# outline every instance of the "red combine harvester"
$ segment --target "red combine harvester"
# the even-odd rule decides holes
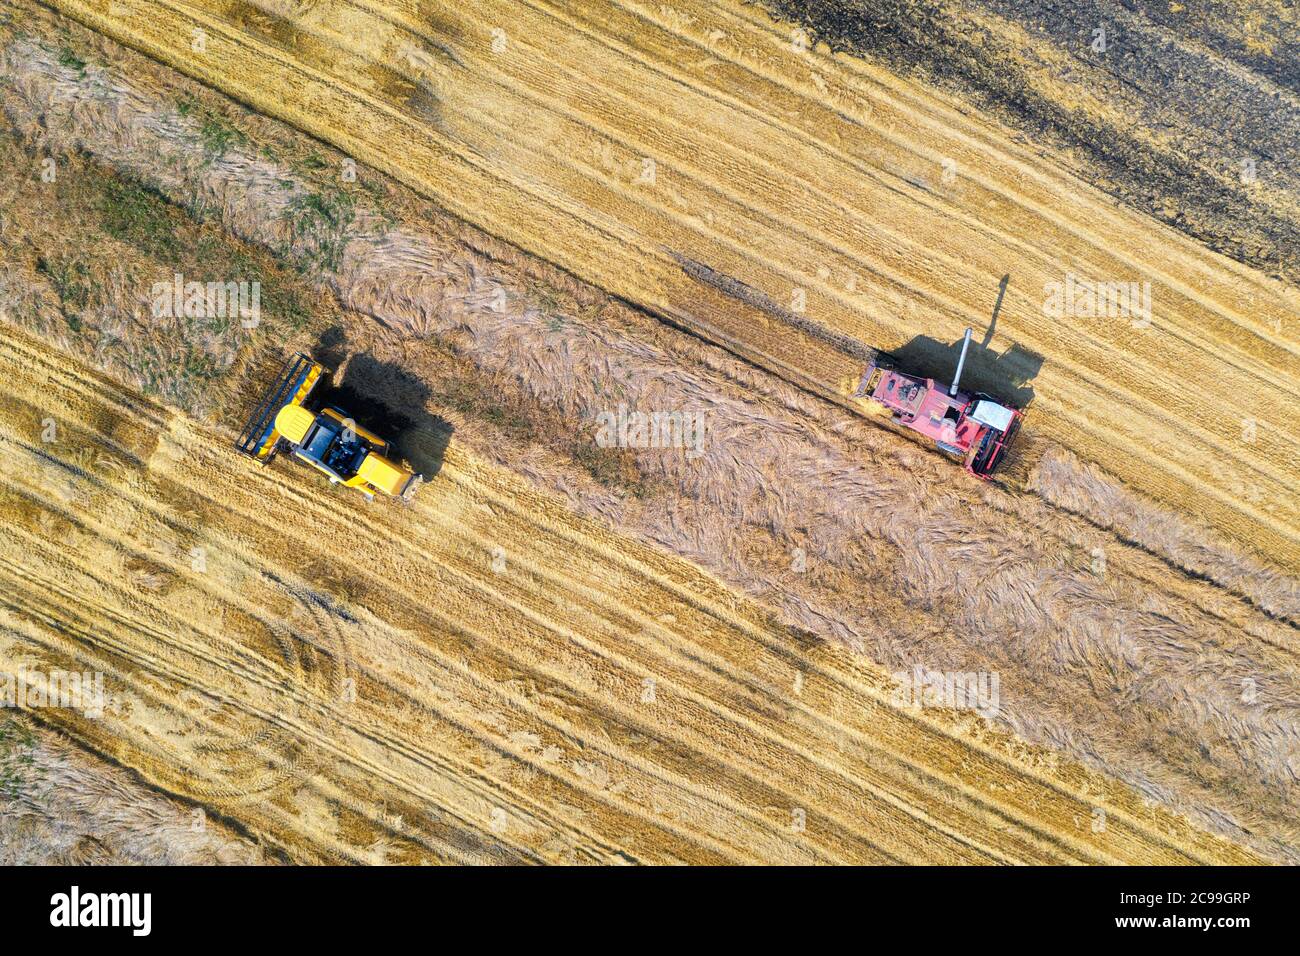
[[[966,470],[987,481],[1002,461],[1020,426],[1022,414],[1019,409],[982,394],[971,395],[957,390],[973,330],[967,328],[953,383],[946,387],[930,379],[923,379],[888,368],[878,359],[867,366],[853,396],[873,400],[892,412],[894,422],[920,433],[935,442],[939,449],[962,459]]]

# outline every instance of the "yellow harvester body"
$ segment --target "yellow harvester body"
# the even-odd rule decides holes
[[[288,362],[276,382],[263,398],[237,443],[239,450],[265,464],[282,447],[326,476],[332,482],[356,488],[367,494],[409,497],[420,481],[412,472],[391,460],[387,441],[356,424],[340,409],[329,407],[316,411],[306,405],[308,398],[323,374],[323,367],[300,353]]]

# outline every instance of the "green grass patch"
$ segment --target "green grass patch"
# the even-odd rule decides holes
[[[498,401],[492,396],[484,392],[474,379],[449,378],[436,383],[433,396],[434,403],[454,410],[468,418],[486,422],[500,429],[513,439],[520,441],[532,441],[538,437],[537,431],[528,416],[516,406]]]
[[[176,108],[179,115],[199,121],[199,136],[206,159],[210,162],[223,156],[231,146],[246,146],[249,141],[247,136],[227,118],[200,103],[189,95],[181,95],[176,100]]]
[[[650,489],[637,466],[634,454],[626,449],[601,448],[592,440],[577,440],[572,447],[572,453],[576,461],[599,483],[607,487],[625,490],[637,497],[647,497]]]
[[[88,308],[95,296],[96,291],[87,264],[79,258],[56,256],[47,257],[39,256],[36,263],[37,271],[46,276],[60,299],[62,312],[71,331],[81,332],[80,312]]]
[[[318,153],[312,152],[307,154],[297,161],[296,165],[301,168],[310,171],[317,172],[325,169],[328,165],[327,161]]]
[[[347,231],[355,215],[355,201],[349,193],[336,188],[299,195],[290,202],[287,213],[292,236],[291,243],[303,243],[305,248],[298,256],[301,264],[322,271],[334,271],[338,269],[347,240]]]
[[[236,246],[209,235],[204,235],[197,248],[199,261],[219,263],[222,274],[248,281],[258,281],[260,285],[260,308],[264,317],[283,322],[295,332],[304,330],[312,320],[311,297],[292,272],[268,271],[249,250],[241,246]]]
[[[199,133],[205,155],[209,160],[219,158],[232,146],[245,146],[248,141],[246,136],[223,117],[209,113],[204,117]]]
[[[63,67],[75,70],[78,74],[79,78],[84,78],[85,74],[86,61],[81,58],[68,46],[63,46],[58,52],[58,63]]]
[[[33,752],[37,739],[29,726],[7,716],[0,724],[0,794],[12,800],[19,799],[34,763]]]
[[[134,246],[150,256],[170,262],[176,260],[182,251],[177,235],[177,211],[168,201],[154,191],[132,181],[109,176],[101,178],[98,207],[104,232],[111,237]]]
[[[100,215],[102,228],[106,235],[129,245],[166,267],[171,272],[181,272],[188,281],[259,281],[261,288],[260,306],[264,319],[282,320],[296,332],[306,327],[311,319],[311,299],[293,274],[267,267],[264,258],[215,229],[199,227],[161,195],[137,183],[110,175],[95,176],[95,205]],[[77,291],[76,276],[60,274],[71,291]],[[229,331],[214,326],[211,331]]]

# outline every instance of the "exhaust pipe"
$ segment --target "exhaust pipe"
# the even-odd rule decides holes
[[[954,397],[957,392],[972,334],[972,328],[966,327],[964,339],[961,352],[954,377],[949,389],[949,395]]]

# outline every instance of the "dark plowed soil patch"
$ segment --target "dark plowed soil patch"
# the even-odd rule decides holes
[[[1300,220],[1296,199],[1300,176],[1296,145],[1300,137],[1300,14],[1295,7],[1252,0],[1239,4],[1143,4],[1110,0],[971,0],[962,4],[935,0],[881,0],[868,4],[844,0],[759,0],[774,15],[801,25],[816,39],[966,95],[1047,147],[1066,150],[1083,176],[1125,202],[1233,258],[1294,282],[1300,267]]]

